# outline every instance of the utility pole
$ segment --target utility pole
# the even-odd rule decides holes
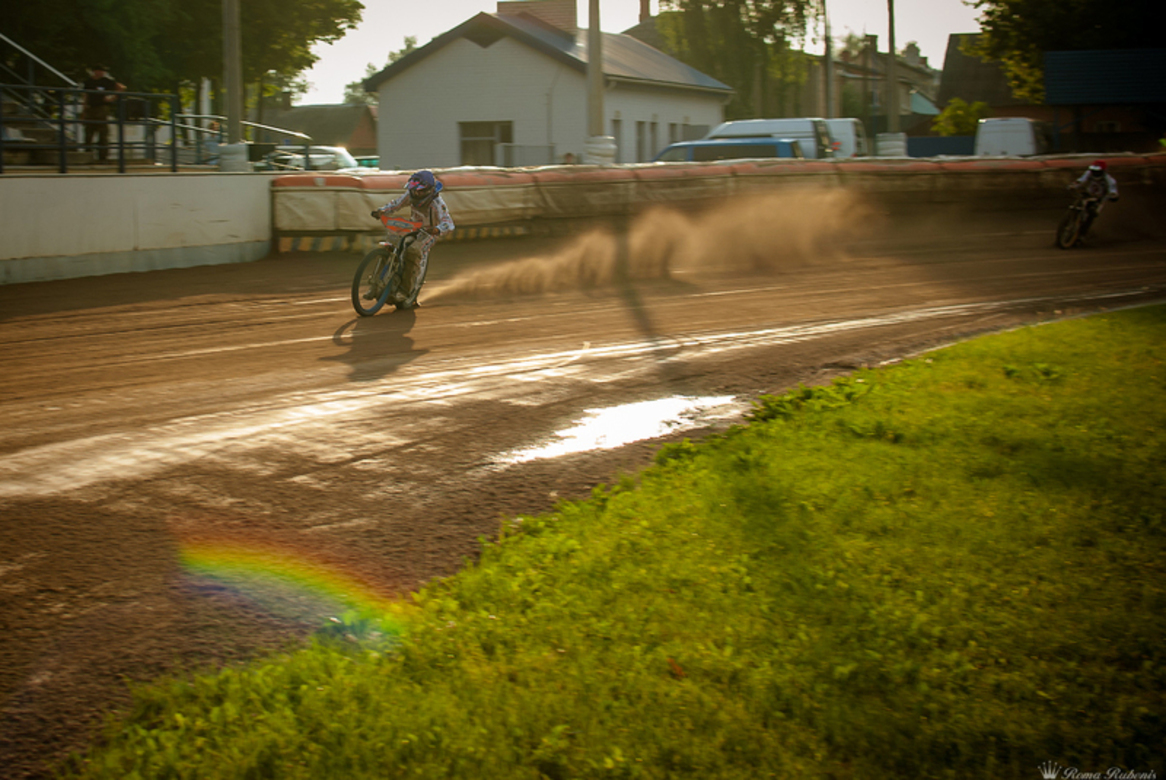
[[[823,0],[823,14],[825,29],[825,118],[835,118],[834,96],[835,85],[834,81],[833,54],[831,31],[826,0]]]
[[[224,58],[224,84],[226,91],[227,142],[232,145],[242,141],[243,90],[241,57],[240,0],[223,0]]]
[[[892,133],[899,133],[899,107],[896,66],[894,7],[894,0],[888,0],[889,20],[889,48],[887,64],[887,102],[888,119],[887,132]]]
[[[602,42],[602,35],[600,24],[599,0],[590,0],[589,9],[587,83],[588,87],[588,129],[589,137],[585,147],[584,162],[588,164],[609,165],[614,162],[616,146],[615,139],[604,134],[604,117],[603,96],[604,84]]]

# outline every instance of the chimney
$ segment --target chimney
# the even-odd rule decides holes
[[[640,0],[640,7],[639,22],[642,23],[649,20],[651,18],[650,5],[650,0]]]
[[[562,30],[573,33],[577,28],[577,17],[576,0],[497,0],[497,14],[502,15],[515,15],[526,14],[537,18],[545,23]]]

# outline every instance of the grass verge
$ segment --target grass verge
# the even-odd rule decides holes
[[[759,400],[750,424],[704,442],[665,446],[651,468],[544,516],[513,518],[467,570],[416,595],[405,633],[393,642],[317,640],[311,647],[208,676],[160,683],[137,691],[133,712],[110,727],[102,744],[67,768],[72,776],[131,778],[479,778],[1036,777],[1043,762],[1103,774],[1112,767],[1164,777],[1166,662],[1166,410],[1166,307],[1152,307],[991,336],[814,388]]]

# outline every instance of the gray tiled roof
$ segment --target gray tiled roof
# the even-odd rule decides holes
[[[431,41],[365,81],[365,88],[372,91],[384,82],[458,38],[467,38],[483,45],[489,45],[502,36],[509,36],[581,71],[585,71],[588,63],[587,30],[579,30],[571,33],[556,29],[530,16],[481,13]],[[624,34],[603,33],[604,74],[609,78],[672,88],[729,93],[733,88],[632,37]]]

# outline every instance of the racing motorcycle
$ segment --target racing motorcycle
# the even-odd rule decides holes
[[[401,286],[406,251],[422,232],[422,223],[392,217],[382,214],[379,218],[386,230],[386,240],[379,242],[378,247],[369,252],[358,266],[352,282],[351,300],[357,314],[363,317],[375,315]],[[391,240],[394,235],[400,238],[396,241]]]
[[[1097,214],[1098,198],[1090,196],[1084,193],[1079,193],[1058,226],[1056,236],[1056,245],[1063,249],[1068,249],[1081,244]]]

